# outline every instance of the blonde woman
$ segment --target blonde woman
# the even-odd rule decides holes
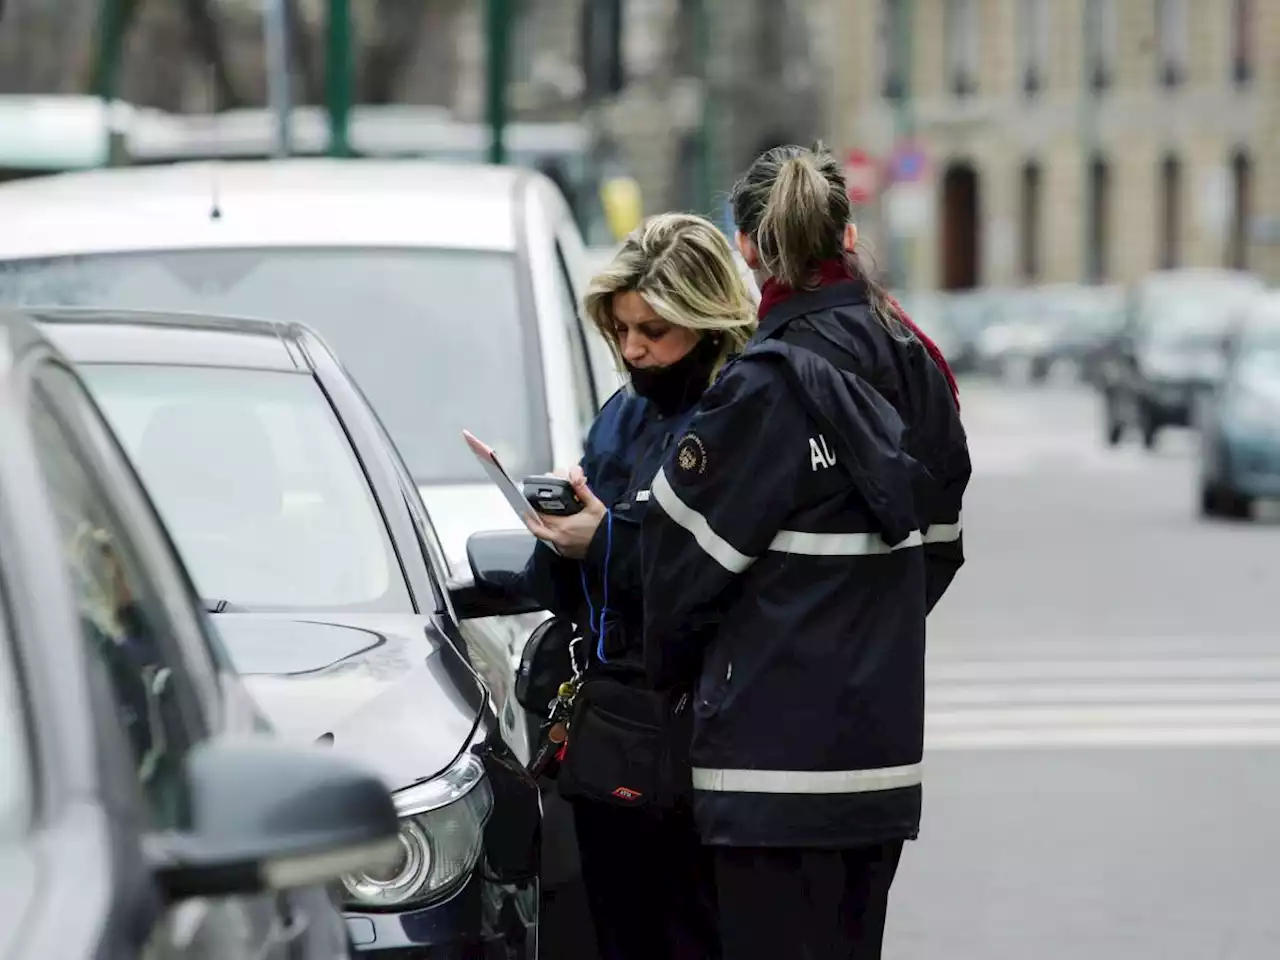
[[[559,778],[561,794],[573,803],[582,868],[602,956],[606,960],[718,957],[710,868],[692,818],[687,752],[691,726],[690,689],[653,692],[644,673],[641,643],[644,599],[639,588],[640,524],[649,507],[651,483],[661,463],[684,432],[691,411],[727,361],[741,350],[756,328],[755,311],[726,238],[709,222],[696,216],[670,214],[651,217],[629,236],[611,264],[589,285],[585,312],[610,344],[630,383],[606,403],[589,433],[583,460],[569,475],[584,509],[569,517],[541,516],[529,528],[542,541],[528,570],[529,586],[552,610],[580,624],[586,681],[578,688]]]

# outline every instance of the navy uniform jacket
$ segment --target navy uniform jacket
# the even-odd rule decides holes
[[[653,505],[644,524],[645,665],[659,687],[697,677],[692,753],[696,816],[705,841],[723,845],[846,848],[916,836],[920,818],[924,707],[925,619],[963,561],[960,509],[970,470],[966,439],[946,378],[915,338],[897,339],[871,314],[862,285],[850,281],[794,296],[768,312],[753,343],[706,393],[653,484]]]
[[[694,403],[687,404],[683,410],[663,415],[652,402],[622,389],[606,402],[589,431],[580,465],[594,494],[610,509],[613,523],[601,523],[582,562],[560,557],[546,545],[539,542],[525,572],[526,590],[550,610],[579,624],[591,641],[588,645],[592,660],[598,660],[599,640],[587,627],[594,619],[597,623],[606,599],[606,568],[608,585],[606,618],[603,651],[610,664],[643,677],[641,650],[643,609],[640,584],[640,522],[650,504],[650,485],[668,451],[686,428]]]

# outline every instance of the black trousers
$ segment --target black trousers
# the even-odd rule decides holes
[[[904,841],[899,840],[871,847],[846,850],[816,850],[716,847],[714,853],[723,960],[879,960],[881,951],[889,891],[897,869]]]
[[[588,801],[574,802],[574,817],[583,877],[602,960],[719,960],[714,897],[714,874],[711,851],[702,844],[690,811],[677,810],[660,817]]]

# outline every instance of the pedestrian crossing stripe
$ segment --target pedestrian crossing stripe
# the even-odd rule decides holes
[[[1268,745],[1280,746],[1280,657],[1217,659],[1088,660],[948,662],[930,665],[926,697],[926,750],[963,750],[1053,748],[1118,748]]]

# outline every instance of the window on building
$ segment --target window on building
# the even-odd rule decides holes
[[[777,79],[782,77],[788,66],[787,59],[787,49],[788,29],[792,12],[788,0],[770,0],[757,8],[754,63],[757,74],[762,78]]]
[[[1090,162],[1088,170],[1087,249],[1086,278],[1090,283],[1104,282],[1110,274],[1111,177],[1110,166],[1104,157],[1096,156]]]
[[[513,15],[508,40],[508,79],[511,84],[529,84],[534,80],[535,60],[538,42],[535,19],[532,8],[532,2],[517,1],[513,6]]]
[[[1187,76],[1189,49],[1189,12],[1186,0],[1156,0],[1157,67],[1159,83],[1166,87],[1176,87],[1182,84]]]
[[[944,23],[946,46],[946,70],[948,86],[954,95],[962,97],[974,94],[978,87],[980,55],[980,29],[978,0],[946,0]]]
[[[1244,149],[1235,152],[1231,161],[1231,227],[1228,240],[1227,267],[1244,270],[1249,269],[1249,235],[1252,216],[1253,172],[1251,157]]]
[[[705,65],[702,53],[703,5],[705,0],[680,0],[676,15],[673,60],[674,72],[680,76],[704,76]]]
[[[582,8],[582,61],[584,66],[586,97],[591,100],[619,93],[625,85],[626,79],[623,58],[623,10],[621,0],[586,0]],[[521,0],[531,7],[536,0]]]
[[[1254,67],[1254,42],[1253,38],[1255,5],[1254,0],[1233,0],[1231,32],[1232,40],[1232,80],[1238,86],[1245,86],[1252,81]]]
[[[881,95],[887,99],[898,100],[907,95],[909,78],[908,64],[904,62],[904,41],[908,35],[905,20],[907,5],[901,0],[879,0],[877,7],[877,27],[878,81]]]
[[[1110,88],[1113,82],[1116,59],[1116,48],[1117,26],[1115,0],[1086,0],[1084,13],[1086,50],[1085,60],[1086,82],[1092,91],[1101,92]]]
[[[1041,268],[1042,174],[1040,164],[1033,159],[1023,165],[1021,180],[1021,231],[1020,242],[1022,278],[1028,282],[1035,282],[1040,278]]]
[[[1173,269],[1180,265],[1182,171],[1181,162],[1176,156],[1168,155],[1161,161],[1159,183],[1158,226],[1159,232],[1158,236],[1160,255],[1159,264],[1162,269]]]
[[[1021,87],[1027,97],[1035,96],[1044,88],[1047,77],[1049,58],[1049,0],[1021,0],[1019,8],[1018,33],[1018,61]]]

